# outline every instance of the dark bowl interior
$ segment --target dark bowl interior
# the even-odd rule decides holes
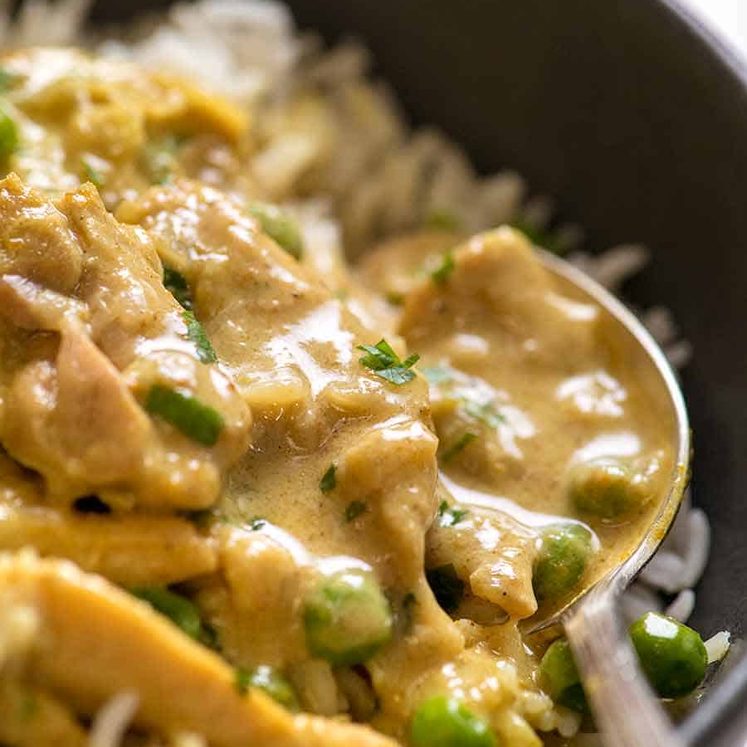
[[[562,216],[586,226],[589,246],[601,248],[623,241],[643,241],[654,250],[653,266],[626,289],[631,299],[643,305],[662,303],[672,308],[696,354],[683,378],[695,435],[694,500],[707,510],[714,530],[711,560],[699,588],[693,624],[706,635],[725,628],[741,638],[747,607],[747,407],[747,202],[747,72],[718,41],[668,0],[520,0],[397,0],[290,0],[300,25],[319,29],[330,42],[350,34],[362,38],[373,51],[379,73],[393,84],[414,123],[436,123],[462,144],[485,172],[507,166],[526,174],[535,190],[556,196]],[[704,731],[715,712],[724,715],[738,703],[747,668],[734,667],[732,682],[714,694],[690,733],[698,744],[716,744]],[[109,21],[169,3],[103,0],[96,7],[97,18]],[[731,744],[722,734],[719,744]]]

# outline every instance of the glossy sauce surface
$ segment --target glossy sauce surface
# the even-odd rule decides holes
[[[535,576],[548,526],[584,525],[591,531],[588,557],[575,587],[542,603],[545,612],[629,554],[657,510],[672,475],[674,430],[655,371],[613,319],[545,270],[522,234],[505,227],[466,240],[457,233],[423,232],[371,249],[357,269],[350,269],[334,254],[316,257],[310,240],[300,261],[271,238],[254,201],[277,196],[247,174],[257,130],[247,124],[256,116],[181,82],[71,50],[30,50],[4,60],[18,80],[7,96],[26,147],[11,157],[0,190],[0,444],[0,594],[7,610],[30,610],[45,646],[20,648],[18,675],[0,677],[0,704],[38,691],[51,710],[34,737],[40,747],[54,742],[54,724],[64,723],[70,745],[85,738],[81,721],[123,688],[141,693],[135,724],[154,738],[179,730],[205,734],[210,745],[387,745],[405,743],[413,714],[425,698],[447,692],[473,710],[506,745],[532,747],[573,716],[553,705],[536,680],[536,657],[523,638],[521,622],[537,614]],[[319,652],[309,631],[309,599],[339,574],[370,579],[388,623],[361,661],[340,663]],[[615,520],[579,512],[568,495],[572,469],[601,457],[622,460],[642,482],[640,504]],[[208,637],[195,641],[125,590],[168,586],[195,606]],[[271,666],[291,684],[303,712],[292,714],[255,687],[243,695],[234,688],[235,671]],[[384,373],[366,358],[382,337],[392,346]],[[0,725],[0,741],[18,744],[23,725]],[[309,113],[319,102],[301,97],[288,108]],[[359,614],[351,623],[359,634],[374,615]],[[83,663],[89,646],[98,658]]]

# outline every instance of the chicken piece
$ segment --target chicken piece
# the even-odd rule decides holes
[[[258,689],[243,695],[234,686],[234,672],[218,656],[197,644],[147,606],[96,576],[85,575],[66,561],[38,560],[27,555],[4,555],[0,561],[0,589],[12,588],[18,597],[38,611],[41,628],[35,647],[27,654],[26,677],[42,684],[81,713],[93,713],[114,694],[131,690],[140,698],[134,724],[162,733],[187,732],[202,734],[214,747],[246,747],[247,743],[261,747],[348,747],[351,743],[365,747],[392,747],[392,741],[363,727],[333,722],[306,715],[293,716]]]
[[[81,516],[69,511],[38,507],[16,507],[0,505],[0,550],[15,550],[33,546],[41,556],[70,559],[83,570],[103,575],[115,583],[128,587],[168,585],[214,571],[217,566],[217,558],[211,543],[199,534],[193,524],[186,520],[175,518],[124,515],[120,516]]]
[[[0,274],[21,276],[52,290],[65,294],[71,293],[79,280],[83,266],[83,252],[63,215],[40,193],[24,189],[18,177],[12,174],[0,183]]]
[[[268,664],[283,669],[288,662],[301,661],[307,657],[302,623],[297,614],[298,603],[305,585],[314,574],[310,565],[301,562],[267,532],[220,525],[213,532],[220,554],[219,560],[223,582],[210,584],[200,591],[197,600],[219,635],[223,654],[230,661],[239,663],[246,669]]]
[[[16,459],[45,475],[50,495],[75,497],[93,492],[105,486],[121,484],[142,470],[142,445],[150,440],[152,426],[147,416],[130,392],[114,366],[87,337],[77,329],[63,334],[55,362],[39,361],[24,368],[16,377],[8,392],[3,427],[3,441],[6,448]]]
[[[338,494],[343,503],[342,511],[356,499],[364,499],[365,510],[355,522],[354,529],[360,535],[359,527],[365,527],[366,533],[373,540],[371,549],[365,552],[365,544],[369,537],[357,539],[366,556],[374,558],[382,544],[395,560],[387,570],[384,581],[398,589],[414,584],[422,572],[422,560],[424,549],[422,527],[428,525],[433,513],[432,486],[436,478],[435,459],[436,439],[422,424],[404,422],[368,432],[347,450],[339,462],[337,478]]]
[[[95,190],[89,186],[61,199],[57,210],[43,212],[63,235],[74,243],[83,259],[73,293],[62,294],[29,278],[39,276],[31,266],[18,260],[0,282],[1,316],[8,331],[2,344],[12,353],[4,357],[0,379],[5,389],[1,435],[5,448],[21,463],[37,470],[46,478],[49,496],[68,501],[91,492],[127,504],[134,502],[153,507],[205,508],[213,503],[219,495],[222,471],[246,450],[251,419],[248,409],[220,364],[203,363],[205,341],[195,338],[195,319],[188,316],[162,284],[160,259],[143,231],[120,225],[106,211]],[[143,406],[156,386],[191,398],[200,417],[220,423],[211,442],[200,441],[161,416],[163,409],[147,414]],[[0,212],[33,215],[39,212],[39,196],[11,174],[0,188]],[[26,330],[59,340],[34,357]],[[46,222],[22,223],[25,241],[49,231]],[[6,232],[4,246],[14,247],[14,236]],[[7,338],[19,338],[16,354]]]
[[[576,369],[578,359],[594,358],[598,351],[595,347],[595,333],[600,313],[596,306],[578,301],[563,294],[533,252],[532,246],[522,234],[507,227],[472,237],[453,251],[453,266],[441,283],[430,279],[423,281],[406,297],[399,330],[413,347],[419,344],[433,348],[440,342],[449,347],[458,368],[460,356],[469,359],[469,342],[476,349],[472,367],[476,366],[479,351],[485,361],[498,354],[505,365],[495,370],[496,375],[516,376],[509,363],[549,369],[555,374]],[[460,339],[460,334],[471,336],[473,340]]]
[[[126,195],[141,192],[153,183],[162,183],[175,174],[188,175],[251,193],[256,190],[245,160],[252,149],[252,130],[245,110],[216,95],[203,93],[190,82],[111,58],[93,56],[76,49],[33,48],[13,51],[3,55],[2,65],[15,82],[4,94],[11,103],[24,147],[10,157],[10,167],[30,184],[51,193],[72,190],[89,180],[99,187],[105,203],[112,209]]]
[[[357,267],[357,273],[364,286],[374,290],[395,306],[400,306],[409,292],[419,285],[422,279],[438,269],[447,253],[455,248],[464,238],[461,234],[442,230],[423,230],[416,233],[394,238],[376,246],[362,257]]]
[[[432,568],[451,564],[459,578],[467,583],[472,595],[499,608],[512,618],[519,619],[531,616],[538,609],[532,586],[532,569],[536,551],[537,534],[523,527],[506,514],[472,508],[449,508],[444,510],[429,531],[427,543],[426,566]]]
[[[129,587],[171,584],[213,571],[218,563],[212,542],[199,534],[194,524],[184,519],[173,517],[122,515],[88,515],[44,505],[43,486],[38,478],[23,471],[5,455],[0,453],[0,550],[6,551],[32,547],[41,555],[70,559],[84,570],[101,574],[113,582]]]

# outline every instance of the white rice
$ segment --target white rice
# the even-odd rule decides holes
[[[103,706],[98,711],[93,721],[89,735],[88,747],[119,747],[124,736],[137,710],[139,699],[134,692],[121,692],[114,696]]]
[[[704,642],[706,648],[708,664],[719,662],[725,657],[729,650],[731,645],[731,637],[729,632],[725,631],[720,631]]]

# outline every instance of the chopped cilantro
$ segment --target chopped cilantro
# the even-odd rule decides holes
[[[85,177],[89,181],[95,186],[100,189],[103,184],[103,178],[101,173],[93,164],[89,158],[82,158],[82,166]]]
[[[465,413],[492,428],[496,428],[501,424],[506,422],[505,417],[498,412],[492,403],[487,403],[479,404],[476,402],[465,399],[463,399]]]
[[[425,219],[425,227],[436,230],[451,231],[455,232],[463,229],[463,224],[460,218],[454,211],[444,208],[433,208],[427,215]]]
[[[242,668],[236,668],[234,675],[234,686],[237,692],[242,696],[247,694],[252,684],[252,672]]]
[[[348,523],[353,521],[360,516],[368,509],[364,502],[358,500],[354,500],[345,508],[345,519]]]
[[[448,462],[456,456],[470,443],[477,438],[477,435],[471,432],[466,432],[442,452],[441,459],[444,463]]]
[[[421,369],[426,378],[430,384],[443,384],[451,381],[453,377],[451,371],[447,367],[441,366],[431,366]]]
[[[176,155],[183,139],[174,135],[168,135],[150,142],[145,147],[144,153],[145,167],[153,183],[162,185],[171,181],[176,163]]]
[[[249,527],[251,531],[258,531],[262,529],[266,526],[268,522],[264,518],[258,517],[253,517],[249,522]]]
[[[263,691],[277,702],[292,712],[297,712],[300,708],[297,696],[292,686],[285,677],[272,667],[262,665],[253,670],[247,670],[240,668],[236,669],[234,684],[239,694],[244,695],[252,688]]]
[[[187,598],[164,587],[141,587],[130,590],[132,594],[148,604],[158,612],[172,620],[182,631],[195,640],[200,640],[202,636],[202,623],[199,611],[195,604]]]
[[[203,625],[199,641],[207,647],[216,651],[220,651],[220,647],[217,630],[211,625],[203,621]]]
[[[457,576],[455,568],[453,564],[446,564],[435,568],[426,570],[426,578],[437,601],[442,608],[447,612],[453,612],[459,605],[464,594],[465,583]]]
[[[320,490],[324,493],[328,493],[335,489],[336,485],[336,466],[333,462],[325,472],[320,481]]]
[[[401,306],[404,302],[404,294],[400,292],[396,291],[388,291],[385,293],[385,297],[388,303],[395,306]]]
[[[301,259],[303,252],[303,239],[297,223],[284,211],[276,205],[262,202],[253,202],[248,207],[248,211],[260,223],[262,230],[290,255],[297,259]]]
[[[445,284],[449,277],[455,269],[455,264],[452,250],[448,250],[443,256],[440,264],[436,269],[431,272],[431,279],[437,284],[441,285]]]
[[[160,417],[171,424],[185,435],[203,445],[212,446],[217,442],[224,425],[223,418],[219,412],[192,396],[159,384],[151,386],[145,404],[145,409],[149,412]]]
[[[383,337],[375,346],[367,345],[358,346],[358,349],[367,353],[359,359],[361,364],[373,371],[376,375],[396,385],[402,385],[415,378],[415,373],[409,369],[420,359],[418,354],[409,355],[403,362]]]
[[[198,357],[200,361],[207,364],[217,362],[217,356],[213,347],[209,340],[201,323],[197,320],[192,311],[186,309],[182,312],[182,316],[187,326],[187,336],[190,341],[194,343],[196,348]]]
[[[7,112],[0,108],[0,159],[7,159],[18,150],[20,143],[20,138],[18,128],[15,121]]]
[[[168,267],[164,267],[163,276],[163,283],[166,289],[170,291],[180,305],[187,310],[192,310],[193,306],[190,289],[187,280],[180,272]]]
[[[567,252],[568,248],[558,236],[550,231],[542,229],[523,218],[516,218],[510,225],[517,230],[523,233],[532,244],[539,246],[553,253],[561,256]]]
[[[459,523],[469,514],[469,510],[450,507],[447,501],[443,500],[439,505],[438,514],[441,526],[448,527],[452,527]]]

